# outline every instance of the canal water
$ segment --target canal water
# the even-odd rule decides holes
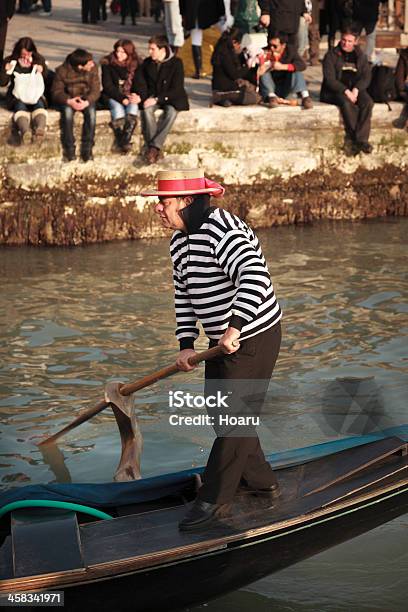
[[[173,295],[167,239],[68,248],[4,248],[0,250],[1,277],[0,317],[0,487],[60,481],[101,482],[112,479],[119,460],[120,442],[113,415],[108,409],[60,440],[58,457],[43,456],[35,443],[69,423],[83,409],[94,405],[103,398],[103,387],[107,380],[133,381],[174,361],[177,350],[174,334]],[[282,348],[268,396],[271,406],[259,433],[266,452],[295,448],[350,435],[374,432],[408,422],[407,399],[407,349],[406,252],[408,219],[388,219],[363,222],[324,222],[302,227],[285,227],[258,232],[284,314]],[[261,581],[197,609],[212,612],[234,611],[321,612],[367,611],[406,612],[408,589],[408,515]],[[176,427],[169,425],[168,390],[202,391],[201,367],[192,374],[183,373],[135,394],[135,407],[144,437],[143,477],[205,464],[214,435],[209,427]],[[197,347],[207,348],[203,338]]]

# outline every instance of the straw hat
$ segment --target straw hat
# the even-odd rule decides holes
[[[201,194],[207,193],[217,197],[222,197],[225,190],[221,185],[205,177],[204,172],[201,168],[196,168],[192,169],[172,170],[162,170],[157,173],[157,189],[143,190],[141,193],[142,196],[175,196]]]

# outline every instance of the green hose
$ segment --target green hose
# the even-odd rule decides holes
[[[48,507],[61,508],[80,512],[94,516],[101,519],[113,520],[112,516],[96,509],[86,506],[73,503],[48,500],[23,500],[12,502],[0,508],[0,518],[8,512],[17,509],[27,507]]]

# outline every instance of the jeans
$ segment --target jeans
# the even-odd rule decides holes
[[[112,121],[123,118],[128,114],[132,115],[137,116],[139,112],[138,104],[132,104],[130,103],[126,106],[117,101],[113,99],[109,99],[109,106],[111,114]]]
[[[301,72],[286,73],[283,79],[279,78],[279,80],[276,84],[270,71],[260,77],[260,94],[265,98],[273,94],[284,99],[288,97],[289,94],[294,93],[300,93],[303,91],[307,90],[306,80]]]
[[[31,113],[35,110],[42,108],[43,110],[45,107],[44,101],[41,97],[35,104],[26,104],[23,102],[17,99],[15,102],[13,109],[14,112],[23,111]]]
[[[75,152],[75,142],[73,126],[74,126],[74,117],[75,111],[68,105],[61,106],[61,141],[63,149],[71,153]],[[83,113],[84,117],[82,129],[81,142],[81,152],[90,152],[94,144],[94,140],[96,121],[96,112],[95,105],[91,105],[82,111],[77,111]]]
[[[46,12],[51,12],[52,7],[51,6],[51,0],[42,0],[43,10]]]
[[[155,104],[155,105],[143,109],[142,116],[142,129],[145,142],[148,147],[152,146],[158,149],[162,149],[166,138],[178,114],[177,110],[172,105],[165,105],[161,107],[159,105]],[[157,122],[155,116],[155,111],[160,109],[160,107],[164,111]]]

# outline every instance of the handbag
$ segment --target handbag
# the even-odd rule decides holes
[[[121,5],[120,0],[112,0],[110,4],[110,9],[112,14],[114,15],[118,14],[121,10]]]
[[[35,66],[30,73],[18,73],[14,72],[14,85],[12,93],[14,97],[25,104],[32,105],[36,104],[44,93],[45,85],[42,73],[37,72]]]
[[[245,79],[237,79],[236,82],[241,92],[242,97],[240,103],[242,105],[246,105],[259,104],[262,100],[261,96],[256,90],[256,86]]]

